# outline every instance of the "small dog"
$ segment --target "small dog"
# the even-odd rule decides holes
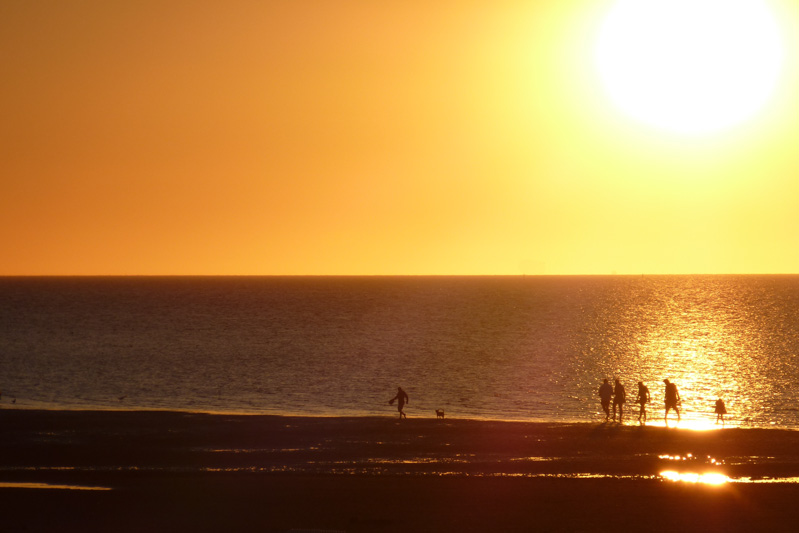
[[[444,419],[445,415],[444,411],[442,410],[437,409],[435,410],[437,418]]]

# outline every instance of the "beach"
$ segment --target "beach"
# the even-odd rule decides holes
[[[789,478],[799,477],[799,432],[777,429],[723,429],[708,431],[598,423],[565,424],[422,418],[399,421],[392,417],[293,417],[145,411],[47,411],[0,409],[0,500],[3,508],[0,531],[353,531],[577,531],[637,528],[652,531],[737,531],[752,530],[793,531],[799,521],[799,485]],[[673,482],[661,473],[668,471],[684,476]]]

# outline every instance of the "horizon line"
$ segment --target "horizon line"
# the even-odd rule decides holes
[[[490,278],[559,277],[625,277],[710,276],[792,276],[799,275],[799,272],[783,272],[771,273],[765,272],[743,273],[729,272],[731,273],[645,273],[631,274],[609,273],[605,274],[595,273],[571,274],[0,274],[0,278],[120,278],[284,278],[363,278],[367,277],[376,278],[384,278],[437,277]]]

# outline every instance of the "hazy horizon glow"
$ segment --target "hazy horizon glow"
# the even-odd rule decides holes
[[[606,94],[594,61],[602,21],[615,2],[584,0],[482,3],[401,1],[232,1],[111,1],[63,2],[9,2],[0,7],[0,61],[6,82],[0,89],[3,183],[0,205],[1,275],[159,275],[584,274],[799,273],[799,247],[795,246],[799,212],[799,4],[789,0],[766,1],[781,31],[784,58],[771,95],[749,119],[700,138],[658,131],[625,115]]]

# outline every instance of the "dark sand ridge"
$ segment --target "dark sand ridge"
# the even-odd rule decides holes
[[[412,419],[398,423],[393,417],[327,418],[210,415],[160,412],[93,412],[0,410],[0,482],[37,482],[111,487],[105,492],[0,488],[0,531],[285,531],[293,528],[350,531],[470,531],[601,530],[628,527],[652,531],[691,530],[796,530],[799,520],[799,485],[730,483],[715,487],[663,481],[656,474],[667,469],[690,472],[713,471],[736,477],[799,477],[799,432],[781,430],[729,429],[708,432],[608,424],[553,424],[459,420]],[[576,479],[555,474],[602,474],[634,478]],[[686,457],[678,461],[660,458],[665,455]]]

